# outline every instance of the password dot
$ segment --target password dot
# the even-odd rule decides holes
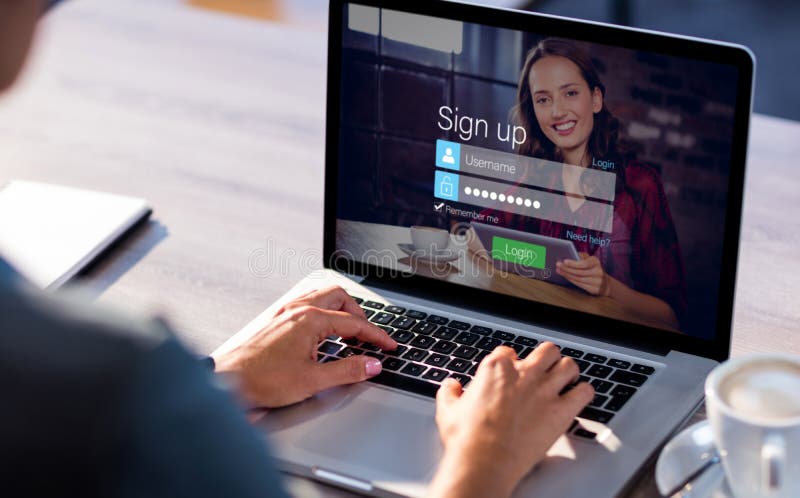
[[[524,203],[526,207],[531,207],[532,203],[530,199],[525,199]]]
[[[516,200],[516,204],[521,206],[523,203],[523,199],[519,197],[517,197]]]
[[[501,202],[504,202],[506,198],[506,196],[505,195],[501,193],[498,197]]]
[[[464,188],[464,192],[466,195],[470,195],[471,193],[471,188],[467,186],[467,187]]]
[[[513,204],[515,200],[516,199],[512,196],[511,195],[507,196],[507,201],[509,204]]]
[[[535,201],[533,202],[533,206],[535,209],[539,209],[541,207],[541,203],[539,201]]]
[[[490,195],[489,194],[491,200],[495,200],[497,199],[497,195],[496,192],[491,192]]]
[[[484,198],[488,198],[489,194],[490,193],[486,190],[483,190],[481,193],[481,197]]]

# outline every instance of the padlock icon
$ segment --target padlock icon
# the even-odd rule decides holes
[[[452,197],[453,193],[453,184],[451,179],[448,175],[442,178],[439,187],[439,194],[444,197]]]

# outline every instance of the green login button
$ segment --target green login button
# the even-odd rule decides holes
[[[546,247],[497,236],[492,237],[492,248],[491,253],[493,258],[511,263],[542,269],[545,268],[546,254]]]

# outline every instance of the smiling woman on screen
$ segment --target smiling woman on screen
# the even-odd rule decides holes
[[[526,223],[525,230],[553,237],[567,238],[567,230],[585,237],[572,237],[582,260],[565,260],[557,264],[556,271],[576,286],[593,295],[609,297],[637,313],[677,329],[687,307],[684,269],[676,232],[659,174],[656,169],[632,158],[618,141],[619,123],[605,105],[605,89],[589,56],[572,43],[557,39],[544,39],[528,53],[520,76],[515,113],[518,121],[526,129],[528,139],[518,148],[518,154],[613,172],[617,178],[610,243],[600,244],[592,242],[608,238],[609,234],[565,224],[537,219]],[[553,189],[584,194],[563,196],[557,209],[570,214],[575,221],[594,214],[585,202],[593,190],[589,177],[574,168],[564,168],[562,174],[546,180]]]

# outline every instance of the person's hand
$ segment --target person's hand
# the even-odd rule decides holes
[[[593,295],[609,297],[610,293],[610,285],[609,277],[602,267],[599,259],[595,256],[590,256],[586,253],[580,253],[581,260],[566,259],[556,263],[556,272],[575,285]]]
[[[215,358],[216,372],[235,374],[240,390],[249,403],[262,407],[279,407],[301,401],[329,387],[359,382],[378,374],[381,370],[381,362],[376,358],[360,355],[322,364],[317,363],[317,349],[319,342],[332,334],[345,338],[354,337],[388,350],[396,349],[397,343],[382,330],[368,322],[362,310],[341,287],[333,287],[307,293],[283,306],[268,325],[245,343],[230,352]]]
[[[562,358],[558,349],[551,343],[543,343],[525,359],[517,360],[513,349],[503,346],[497,348],[482,361],[472,382],[463,391],[460,383],[451,378],[444,381],[437,394],[436,418],[445,452],[432,485],[430,495],[436,497],[459,496],[509,496],[517,484],[546,453],[560,435],[564,434],[577,414],[593,399],[594,389],[583,381],[564,394],[559,393],[578,378],[579,370],[572,358]]]

